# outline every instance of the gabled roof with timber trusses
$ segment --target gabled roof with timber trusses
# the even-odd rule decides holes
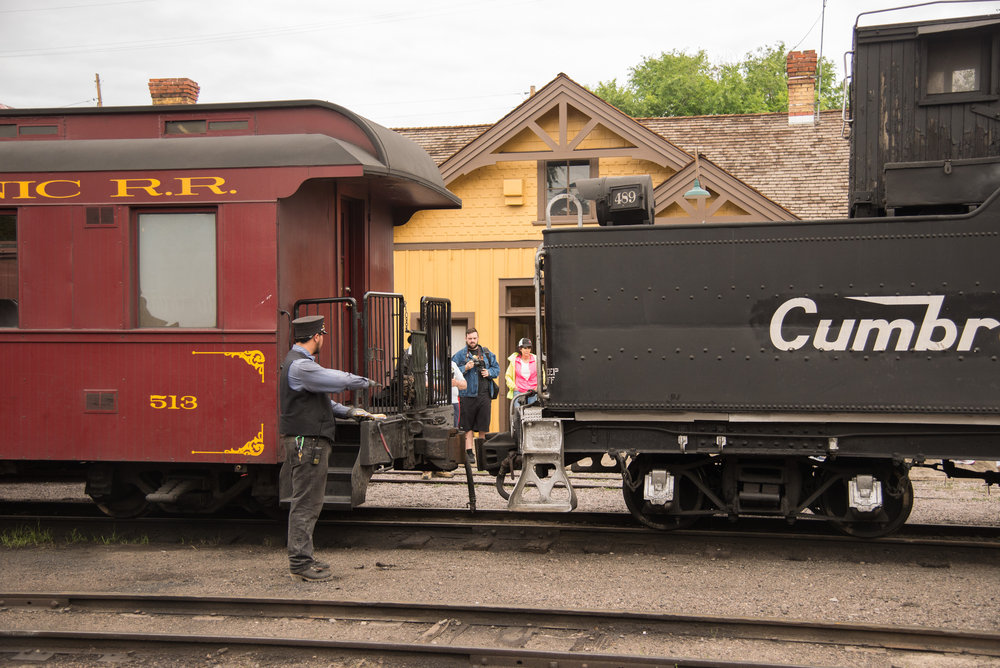
[[[630,118],[563,74],[558,76],[495,124],[396,129],[426,149],[439,166],[446,184],[481,167],[507,160],[555,160],[621,157],[651,161],[670,175],[654,181],[657,219],[661,222],[703,220],[698,208],[707,204],[683,199],[693,182],[695,150],[700,154],[701,184],[713,194],[707,205],[712,221],[755,221],[806,218],[836,218],[846,216],[848,143],[841,138],[840,110],[821,112],[815,125],[790,127],[786,113],[771,113],[690,117]],[[601,133],[619,138],[613,147],[599,148],[588,137]]]
[[[654,188],[654,209],[660,222],[669,222],[674,215],[683,220],[685,215],[700,222],[709,218],[714,222],[759,222],[795,219],[795,215],[766,197],[699,153],[697,164],[694,159],[669,179]],[[700,185],[711,193],[712,197],[708,199],[688,199],[683,196],[692,187],[695,177],[699,179]]]
[[[563,74],[559,74],[555,79],[441,164],[440,168],[446,185],[458,177],[484,166],[507,160],[566,160],[582,157],[579,147],[600,126],[622,139],[621,145],[602,149],[586,148],[588,157],[623,157],[646,160],[677,170],[693,157],[613,107]],[[508,142],[526,134],[542,142],[547,149],[534,151],[508,150]],[[569,127],[570,111],[587,118],[581,130],[571,134]],[[558,132],[554,135],[542,128],[542,120],[558,113]]]

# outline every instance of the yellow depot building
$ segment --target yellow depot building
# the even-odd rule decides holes
[[[533,278],[535,257],[545,226],[597,225],[593,202],[586,202],[581,213],[564,198],[552,199],[569,191],[570,184],[581,178],[649,174],[653,181],[656,224],[719,222],[749,222],[845,216],[847,207],[847,143],[841,136],[840,112],[824,112],[803,122],[801,115],[780,114],[634,119],[613,108],[562,73],[494,125],[396,129],[425,148],[437,162],[448,188],[462,200],[462,209],[418,212],[409,222],[394,229],[394,284],[411,306],[410,329],[420,329],[415,305],[423,295],[451,299],[453,322],[453,351],[463,347],[466,327],[478,328],[481,343],[497,355],[501,368],[501,397],[494,407],[491,430],[506,429],[508,408],[502,381],[508,358],[521,337],[535,338]],[[700,199],[685,199],[696,178],[711,196]],[[813,85],[810,78],[795,77],[795,85]]]

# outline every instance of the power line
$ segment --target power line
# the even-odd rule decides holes
[[[454,15],[456,11],[453,6],[441,6],[436,9],[423,7],[418,9],[389,13],[351,21],[340,19],[333,21],[202,35],[163,39],[130,41],[92,45],[80,45],[0,51],[0,58],[13,58],[79,54],[84,53],[103,53],[146,49],[169,48],[221,42],[245,40],[320,31],[333,27],[343,30],[353,29],[364,26],[431,18],[443,15]],[[497,0],[489,4],[502,4],[505,10],[512,5],[525,4],[535,4],[541,0],[522,0],[515,2]]]
[[[395,107],[408,104],[423,104],[438,103],[501,98],[521,97],[526,94],[522,91],[508,93],[501,93],[486,95],[444,98],[404,100],[396,99],[380,102],[373,102],[366,105],[372,107],[387,106],[391,105]]]
[[[789,49],[789,51],[793,51],[797,50],[800,45],[806,40],[815,28],[822,18],[824,14],[823,9],[821,11],[812,25],[802,38],[801,38],[797,44]]]
[[[120,0],[111,2],[101,2],[73,5],[69,5],[50,7],[35,7],[20,9],[6,9],[0,10],[0,14],[27,13],[47,12],[57,10],[88,9],[95,7],[117,5],[147,3],[154,0]]]

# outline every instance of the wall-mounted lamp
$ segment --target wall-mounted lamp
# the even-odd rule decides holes
[[[696,148],[695,156],[696,174],[693,187],[683,195],[687,199],[701,199],[710,197],[710,193],[700,185],[700,166],[698,160],[698,149]]]

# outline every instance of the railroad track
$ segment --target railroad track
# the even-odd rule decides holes
[[[269,653],[281,648],[307,649],[324,666],[333,655],[382,656],[402,661],[432,659],[460,662],[464,665],[575,666],[732,666],[799,665],[766,657],[800,656],[805,646],[836,657],[848,651],[920,652],[926,660],[960,653],[965,661],[1000,658],[1000,633],[927,628],[617,611],[447,605],[418,603],[80,593],[0,592],[1,657],[13,661],[59,656],[86,662],[108,660],[102,655],[129,652],[131,659],[154,658],[161,652],[177,658],[180,651],[225,652],[235,659],[235,652]],[[740,660],[733,662],[723,657],[728,646],[741,647]],[[762,657],[761,662],[746,662],[745,656]],[[701,658],[691,658],[692,648],[699,648]],[[710,657],[713,648],[723,654]]]
[[[355,539],[364,542],[367,536],[408,541],[407,547],[419,547],[437,540],[460,540],[467,537],[495,536],[488,546],[481,549],[542,551],[546,548],[591,552],[600,551],[602,547],[625,543],[634,547],[662,545],[664,541],[706,538],[713,540],[770,540],[787,542],[951,548],[967,548],[986,551],[1000,550],[1000,526],[907,524],[895,535],[873,539],[862,539],[841,535],[820,520],[802,520],[791,526],[776,518],[743,518],[735,525],[718,518],[709,519],[690,529],[667,532],[658,531],[636,524],[628,513],[579,512],[571,513],[514,513],[496,510],[470,512],[464,509],[363,507],[350,512],[324,514],[316,527],[318,534],[351,532]],[[12,504],[4,501],[0,506],[0,531],[21,526],[45,527],[57,534],[114,532],[147,536],[151,542],[174,542],[174,535],[217,537],[232,534],[241,536],[243,542],[266,538],[283,539],[284,522],[244,516],[208,517],[152,517],[123,520],[106,517],[92,505],[73,503]]]

